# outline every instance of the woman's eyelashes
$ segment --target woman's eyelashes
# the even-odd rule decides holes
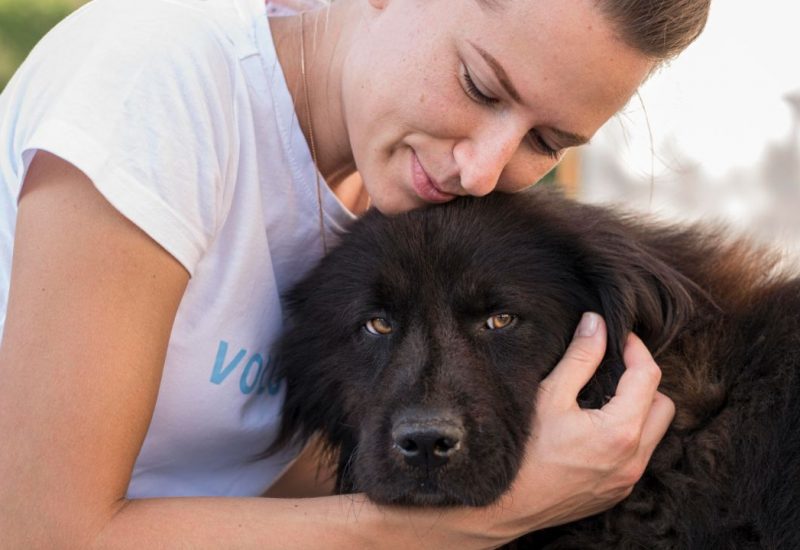
[[[496,105],[499,101],[499,99],[492,97],[481,91],[475,82],[466,66],[462,66],[462,73],[464,81],[464,88],[468,96],[477,102],[486,105]]]
[[[557,160],[562,149],[550,146],[547,141],[543,138],[539,132],[535,130],[531,130],[527,136],[527,141],[531,142],[531,147],[535,149],[539,152]]]
[[[475,81],[466,65],[462,65],[463,88],[468,96],[475,102],[486,106],[493,107],[499,103],[499,99],[484,92]],[[536,129],[529,132],[525,140],[534,151],[557,160],[561,149],[553,146],[548,143]]]

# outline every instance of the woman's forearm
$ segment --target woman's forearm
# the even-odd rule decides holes
[[[253,548],[305,549],[322,547],[331,549],[374,548],[487,548],[499,545],[505,540],[477,530],[479,525],[486,525],[486,510],[461,508],[437,509],[382,507],[371,502],[362,494],[303,499],[237,498],[170,498],[126,501],[107,523],[95,539],[93,546],[99,548]]]

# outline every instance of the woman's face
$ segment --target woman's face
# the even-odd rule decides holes
[[[343,71],[344,117],[354,157],[374,205],[385,213],[399,212],[431,203],[445,202],[459,195],[484,195],[494,190],[514,193],[533,184],[555,165],[565,149],[585,141],[628,100],[654,64],[651,60],[620,42],[592,0],[369,0],[361,33],[355,37]]]

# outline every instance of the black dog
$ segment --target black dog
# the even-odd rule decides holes
[[[612,395],[622,369],[621,352],[626,334],[633,329],[646,343],[663,370],[662,390],[676,402],[677,417],[632,495],[608,513],[522,538],[519,546],[563,548],[800,548],[800,279],[779,275],[771,254],[702,229],[649,224],[604,209],[576,203],[542,189],[521,195],[467,199],[390,218],[368,213],[289,297],[289,330],[280,345],[281,368],[288,385],[282,434],[275,448],[319,432],[339,456],[338,491],[364,492],[376,502],[415,505],[486,505],[506,491],[520,466],[538,384],[563,355],[583,311],[601,312],[608,326],[608,352],[596,378],[582,392],[581,405],[599,407]]]

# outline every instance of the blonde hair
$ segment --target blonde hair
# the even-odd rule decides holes
[[[627,45],[658,61],[666,61],[676,56],[697,38],[705,26],[710,8],[710,0],[597,0],[597,5],[610,22],[615,26],[620,37]]]

